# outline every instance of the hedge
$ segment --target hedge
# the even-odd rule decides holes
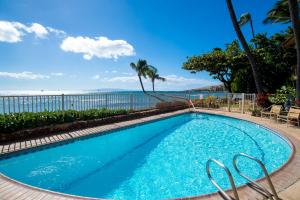
[[[8,133],[18,131],[24,129],[34,128],[39,127],[55,124],[69,123],[75,121],[86,120],[99,119],[119,115],[124,115],[129,113],[129,111],[120,109],[121,110],[95,109],[83,111],[68,110],[63,112],[64,111],[47,112],[49,111],[34,113],[26,112],[22,113],[0,114],[0,133]]]

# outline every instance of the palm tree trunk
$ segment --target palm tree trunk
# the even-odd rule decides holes
[[[251,15],[250,16],[250,24],[253,38],[255,37],[254,26],[253,28],[253,23]],[[256,43],[255,42],[254,45],[256,49],[257,47]]]
[[[236,33],[245,51],[252,68],[253,75],[255,82],[256,88],[258,93],[263,93],[262,83],[257,69],[258,69],[258,67],[256,63],[249,47],[244,37],[237,20],[236,16],[231,0],[226,0],[228,9],[230,14],[233,25]]]
[[[145,93],[145,94],[155,98],[159,100],[160,101],[165,101],[163,99],[151,94],[147,93],[144,88],[142,81],[141,76],[137,76],[139,77],[139,81],[142,88],[143,93]],[[153,87],[154,89],[154,86]]]
[[[143,92],[146,93],[142,82],[141,76],[138,76],[142,89]]]
[[[296,102],[300,107],[300,25],[299,12],[299,8],[297,0],[288,0],[289,7],[291,20],[293,29],[294,31],[295,40],[297,53],[297,68],[296,72],[297,76],[296,85]]]
[[[250,23],[253,39],[255,36],[255,34],[253,24],[252,17],[250,17]]]
[[[152,87],[154,93],[155,91],[154,84],[155,80],[152,80]]]

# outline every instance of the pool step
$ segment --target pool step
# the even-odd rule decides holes
[[[233,161],[233,165],[235,169],[239,175],[247,180],[248,182],[246,185],[260,194],[265,198],[263,199],[274,200],[280,200],[269,175],[265,166],[260,160],[244,153],[239,153],[234,156]],[[231,173],[228,168],[221,163],[221,162],[214,159],[209,159],[206,164],[206,169],[208,177],[214,186],[218,189],[219,193],[224,200],[239,200],[239,198],[237,190],[232,176]],[[258,163],[262,170],[268,183],[270,190],[270,191],[267,189],[262,185],[253,180],[246,175],[241,172],[237,165],[237,159],[240,157],[244,157],[249,159]],[[218,185],[216,181],[212,178],[210,170],[210,163],[214,163],[224,169],[229,179],[233,194],[233,197],[229,195]]]

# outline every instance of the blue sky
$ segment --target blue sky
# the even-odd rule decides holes
[[[212,0],[208,1],[192,0],[56,0],[47,1],[28,0],[0,0],[0,90],[11,89],[66,90],[113,88],[120,89],[140,89],[136,76],[129,66],[129,62],[135,62],[140,58],[145,59],[152,65],[158,68],[160,74],[167,78],[167,82],[157,84],[157,90],[179,90],[202,87],[219,83],[215,80],[209,77],[207,73],[191,74],[181,68],[187,56],[196,55],[210,51],[213,47],[222,47],[236,38],[228,13],[225,0]],[[255,32],[266,32],[270,34],[283,30],[286,26],[278,25],[263,25],[262,21],[275,1],[271,0],[233,0],[237,16],[245,12],[250,12],[253,17]],[[243,31],[247,38],[250,38],[250,26],[244,26]],[[150,83],[145,80],[146,88],[150,89]]]

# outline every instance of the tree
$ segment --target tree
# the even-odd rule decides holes
[[[296,62],[296,52],[294,48],[285,48],[282,44],[285,40],[285,34],[275,34],[269,38],[264,34],[257,34],[251,41],[258,47],[253,50],[253,54],[259,66],[262,66],[257,70],[262,80],[264,87],[265,92],[270,93],[274,92],[283,85],[293,85],[292,74],[292,67]],[[251,68],[248,64],[240,68],[242,69],[237,71],[231,85],[233,92],[255,92],[255,85],[253,77],[248,75],[251,74]]]
[[[142,80],[142,77],[146,78],[146,74],[148,69],[149,69],[149,65],[148,65],[146,60],[139,59],[137,63],[130,63],[131,68],[136,71],[138,76],[141,87],[143,92],[146,93]]]
[[[264,24],[279,23],[290,23],[291,21],[290,13],[289,9],[288,0],[278,0],[275,4],[273,8],[267,13],[267,17],[265,18],[263,22]],[[300,0],[298,0],[298,4],[300,1]],[[298,9],[299,11],[299,8]]]
[[[299,106],[300,104],[300,24],[299,9],[299,5],[297,0],[288,0],[289,9],[290,13],[291,23],[292,21],[292,26],[294,31],[295,39],[297,54],[297,70],[296,91],[296,102]]]
[[[150,94],[145,91],[144,86],[142,81],[142,77],[147,78],[147,73],[151,70],[152,66],[148,65],[146,60],[139,59],[137,62],[138,63],[130,63],[131,68],[136,71],[138,76],[139,80],[143,93],[159,100],[160,101],[164,101],[163,99],[158,97],[158,96]]]
[[[183,68],[194,73],[202,71],[207,71],[212,77],[221,81],[229,92],[237,92],[252,93],[256,92],[256,87],[252,72],[251,66],[244,51],[239,46],[238,41],[233,41],[232,43],[227,45],[225,49],[215,48],[211,52],[196,56],[189,57],[185,63],[183,63]],[[277,33],[270,37],[265,34],[258,34],[250,41],[258,47],[253,50],[253,55],[258,62],[259,66],[261,66],[258,70],[259,75],[262,79],[265,91],[270,93],[274,92],[283,85],[293,85],[293,80],[291,79],[292,67],[297,62],[296,55],[296,50],[293,48],[287,48],[282,45],[290,35],[287,33]]]
[[[263,88],[262,84],[261,79],[258,73],[258,67],[253,56],[251,51],[246,41],[238,23],[234,9],[231,0],[226,0],[228,9],[230,14],[231,20],[233,24],[235,31],[239,39],[250,63],[252,69],[253,77],[255,82],[256,88],[258,93],[263,93]]]
[[[251,14],[249,13],[245,13],[240,16],[239,24],[240,26],[244,26],[245,24],[250,23],[250,25],[252,33],[253,39],[255,36],[254,28],[253,26],[253,22],[251,16]]]
[[[183,69],[189,70],[193,73],[204,71],[209,72],[209,75],[218,80],[222,82],[227,90],[231,93],[231,84],[237,70],[244,67],[248,63],[246,55],[241,50],[237,41],[235,41],[227,45],[225,50],[218,48],[213,49],[212,52],[207,53],[199,56],[195,56],[189,57],[187,61],[183,63]]]
[[[146,73],[149,78],[151,79],[153,92],[155,92],[155,80],[165,81],[166,79],[162,77],[160,77],[159,73],[158,75],[158,71],[155,67],[151,66],[150,66],[147,71]]]

